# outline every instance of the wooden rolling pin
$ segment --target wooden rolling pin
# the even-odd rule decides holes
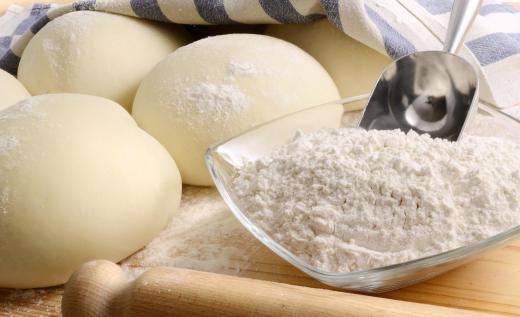
[[[249,316],[262,317],[279,317],[283,316],[302,317],[370,316],[387,317],[426,316],[432,317],[459,316],[471,317],[494,316],[490,314],[431,305],[400,301],[355,294],[264,281],[175,268],[152,268],[133,281],[128,278],[118,265],[104,260],[87,262],[78,271],[74,273],[66,285],[62,305],[63,317],[143,317],[162,316],[190,317],[201,316],[237,317]]]

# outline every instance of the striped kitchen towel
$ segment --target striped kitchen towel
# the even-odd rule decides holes
[[[271,23],[306,23],[325,18],[348,35],[393,58],[397,58],[415,51],[441,49],[453,0],[267,0],[83,0],[65,6],[37,4],[27,9],[12,5],[4,16],[0,17],[0,67],[15,74],[21,54],[31,37],[49,21],[68,12],[76,10],[97,10],[139,17],[152,20],[185,24],[221,24],[244,23],[250,24]],[[480,69],[482,99],[497,106],[510,109],[520,108],[520,10],[506,4],[494,1],[485,1],[460,53],[464,57]]]

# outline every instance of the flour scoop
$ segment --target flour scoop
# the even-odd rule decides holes
[[[413,130],[419,133],[427,133],[434,137],[442,138],[454,141],[458,140],[471,116],[477,107],[479,78],[477,72],[473,66],[464,59],[455,55],[462,43],[466,33],[478,13],[482,0],[455,0],[453,5],[444,46],[444,51],[427,51],[410,54],[395,61],[386,68],[379,79],[362,116],[359,126],[366,129],[375,129],[380,130],[399,129],[405,132]]]

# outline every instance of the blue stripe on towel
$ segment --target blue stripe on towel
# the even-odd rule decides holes
[[[453,0],[417,0],[415,1],[431,14],[435,15],[444,14],[450,12],[451,12],[452,7],[453,3]]]
[[[412,53],[416,51],[414,45],[410,42],[403,36],[399,33],[380,16],[376,12],[366,5],[365,4],[365,9],[368,15],[372,22],[376,25],[380,32],[384,43],[385,49],[389,56],[395,59],[399,58]]]
[[[495,63],[508,57],[516,54],[520,54],[520,33],[492,33],[465,43],[467,47],[471,50],[482,66],[484,66]]]
[[[50,20],[46,14],[42,16],[31,26],[31,31],[34,35],[35,34],[49,22],[50,22]]]
[[[72,4],[72,7],[74,11],[88,10],[92,11],[96,10],[95,9],[96,0],[80,0],[82,1],[77,1]]]
[[[7,52],[6,52],[2,54],[2,58],[0,60],[0,69],[2,69],[10,73],[15,76],[16,76],[17,72],[17,68],[20,61],[20,57],[19,57],[11,51],[13,50],[8,49]]]
[[[330,22],[332,22],[338,29],[343,30],[341,21],[339,13],[339,5],[338,0],[321,0],[321,5]]]
[[[199,14],[205,21],[211,24],[232,24],[237,22],[232,20],[226,12],[223,0],[194,0],[194,3]]]
[[[483,5],[480,9],[480,15],[484,16],[489,14],[498,13],[519,13],[520,11],[512,6],[507,4],[486,4],[488,5]]]
[[[159,6],[157,0],[145,0],[147,1],[139,0],[130,0],[130,5],[135,14],[140,17],[147,19],[164,22],[169,22],[169,20],[163,13]]]
[[[306,23],[310,22],[315,21],[325,16],[321,14],[311,14],[307,16],[302,15],[294,8],[289,0],[259,0],[261,6],[267,15],[274,19],[283,24]]]
[[[50,5],[48,4],[35,4],[31,9],[30,14],[27,18],[22,21],[16,28],[13,33],[13,35],[20,35],[22,34],[30,28],[32,29],[32,25],[38,21],[39,21],[42,16],[46,16],[48,9],[49,11]]]
[[[4,37],[0,37],[0,55],[4,52],[8,50],[12,40],[12,37],[10,36],[6,36]]]

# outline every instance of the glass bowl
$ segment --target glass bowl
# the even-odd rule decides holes
[[[282,117],[253,128],[239,135],[211,147],[207,151],[205,157],[208,168],[219,192],[234,215],[257,239],[278,255],[302,271],[325,284],[335,287],[368,293],[384,292],[408,286],[431,278],[469,262],[488,250],[493,249],[520,235],[520,225],[509,230],[475,243],[435,255],[393,265],[373,269],[350,272],[326,272],[312,266],[296,256],[275,241],[243,213],[234,195],[231,183],[235,170],[247,161],[257,159],[291,140],[297,131],[310,132],[326,127],[356,127],[362,111],[349,110],[349,104],[361,98],[350,98],[317,106]],[[520,135],[520,122],[489,106],[480,103],[478,111],[470,125],[465,131],[465,135],[496,136],[518,141],[517,135]]]

